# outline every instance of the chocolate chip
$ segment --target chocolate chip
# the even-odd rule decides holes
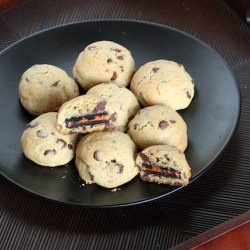
[[[110,120],[113,122],[115,122],[117,119],[117,113],[116,112],[114,113],[110,116]]]
[[[46,138],[48,135],[47,131],[43,130],[38,130],[37,132],[37,136],[41,138]]]
[[[72,144],[68,144],[68,147],[71,151],[73,149],[73,145]]]
[[[189,92],[187,91],[186,90],[186,94],[189,99],[191,99],[191,96]]]
[[[26,76],[25,81],[29,83],[30,81],[31,80],[27,77]]]
[[[168,127],[169,125],[169,123],[167,121],[163,120],[159,123],[159,128],[162,129],[164,129]]]
[[[150,162],[150,161],[149,157],[145,154],[141,152],[140,151],[139,155],[144,162]]]
[[[159,69],[159,67],[156,67],[152,69],[155,74]]]
[[[123,172],[124,166],[121,164],[116,164],[116,165],[118,168],[118,172],[119,174]]]
[[[116,129],[116,126],[115,125],[110,123],[106,123],[105,126],[105,130],[112,130]]]
[[[47,149],[44,153],[44,156],[49,155],[55,155],[56,154],[56,150],[54,149],[51,150],[50,148],[48,151]]]
[[[124,59],[122,55],[118,56],[117,55],[117,59],[122,60]]]
[[[100,160],[98,156],[98,151],[95,151],[93,154],[93,158],[97,161],[99,161]]]
[[[100,111],[106,110],[105,109],[105,107],[107,103],[105,102],[107,101],[102,101],[98,103],[94,109],[93,112],[96,113]]]
[[[124,72],[124,67],[122,66],[120,66],[121,72]]]
[[[121,53],[121,50],[116,48],[111,48],[111,50],[119,53],[120,51]]]
[[[90,176],[90,180],[93,181],[94,181],[94,175],[93,175],[89,173]]]
[[[139,126],[139,124],[137,123],[135,124],[134,125],[134,129],[137,130]]]
[[[52,84],[51,83],[51,87],[57,87],[60,81],[59,79],[58,81],[57,81]]]
[[[118,79],[117,78],[117,74],[114,70],[112,77],[111,76],[111,81]]]
[[[35,123],[29,123],[26,127],[26,129],[30,128],[34,128],[34,127],[38,126],[38,122],[33,122]]]
[[[170,124],[171,123],[173,124],[177,122],[174,120],[170,120]]]
[[[191,80],[192,84],[194,84],[194,80],[193,79]]]
[[[57,139],[56,143],[60,143],[61,145],[61,149],[65,148],[67,144],[64,140],[59,138],[60,139]]]
[[[109,58],[108,60],[107,58],[107,63],[111,63],[113,60]]]
[[[95,46],[90,46],[89,45],[88,50],[92,50],[98,48]]]

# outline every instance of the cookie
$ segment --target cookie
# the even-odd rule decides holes
[[[135,163],[136,151],[136,147],[134,143],[127,134],[117,131],[103,131],[85,135],[80,141],[76,150],[76,165],[80,176],[87,184],[94,183],[106,188],[114,188],[122,185],[133,179],[138,173],[138,169]]]
[[[150,182],[154,182],[160,184],[167,184],[173,186],[186,186],[189,182],[191,175],[191,169],[186,159],[185,154],[174,146],[166,145],[155,145],[147,148],[142,151],[138,155],[136,159],[136,163],[139,168],[140,173],[140,177],[143,181]]]
[[[134,93],[140,102],[144,107],[148,106],[157,105],[164,105],[169,107],[175,110],[179,110],[187,108],[191,102],[194,96],[194,82],[191,77],[186,71],[183,65],[172,61],[164,60],[155,60],[147,63],[140,67],[133,76],[130,87],[132,92]]]
[[[136,115],[130,122],[128,126],[128,133],[139,148],[143,149],[150,146],[159,144],[163,145],[168,144],[176,147],[183,151],[187,148],[187,126],[185,122],[181,116],[175,111],[165,106],[156,105],[141,109]]]
[[[36,163],[40,165],[46,166],[53,167],[66,164],[74,158],[76,145],[78,139],[78,135],[74,134],[68,135],[63,135],[58,132],[56,128],[56,118],[57,112],[50,112],[41,115],[37,117],[28,124],[21,137],[21,147],[24,154],[27,158]]]
[[[64,134],[77,133],[86,133],[105,130],[119,130],[119,126],[122,126],[118,122],[118,117],[123,113],[117,113],[115,107],[113,107],[113,103],[108,100],[94,95],[89,94],[77,97],[69,101],[64,103],[58,111],[57,128],[60,132]]]
[[[88,45],[78,56],[76,60],[75,64],[73,68],[73,74],[78,83],[82,86],[83,89],[87,90],[96,85],[100,83],[107,82],[113,82],[119,85],[123,86],[127,86],[130,82],[132,75],[135,70],[135,63],[133,58],[129,50],[121,45],[111,41],[98,41]]]
[[[70,77],[69,77],[65,71],[55,66],[46,64],[42,64],[38,65],[35,65],[26,70],[23,74],[20,81],[19,86],[19,93],[20,101],[23,107],[31,114],[37,116],[44,113],[48,112],[57,111],[64,102],[69,100],[79,95],[79,88],[76,82]]]
[[[106,100],[110,102],[112,102],[112,106],[113,106],[116,113],[120,115],[117,116],[117,122],[119,125],[119,130],[124,132],[127,130],[127,126],[128,122],[139,111],[140,107],[139,102],[131,91],[125,87],[121,86],[116,85],[118,84],[112,83],[103,83],[96,86],[95,86],[88,91],[87,94],[92,94],[105,99]]]

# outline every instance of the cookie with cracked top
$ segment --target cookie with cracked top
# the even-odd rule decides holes
[[[134,141],[137,146],[142,149],[154,145],[164,145],[166,144],[178,147],[182,152],[186,149],[188,141],[187,134],[187,126],[184,120],[176,111],[169,108],[165,106],[156,105],[141,109],[136,115],[130,122],[128,126],[128,133]]]
[[[135,144],[127,134],[117,131],[103,131],[101,132],[92,133],[85,136],[80,140],[76,150],[76,164],[80,177],[88,184],[95,183],[106,188],[115,188],[124,184],[130,181],[139,173],[135,161],[137,150]]]
[[[62,69],[53,65],[45,64],[37,64],[32,66],[24,72],[21,78],[19,85],[19,93],[20,101],[23,107],[32,115],[37,116],[44,113],[49,112],[57,111],[64,102],[69,100],[79,95],[79,88],[77,83]]]
[[[179,110],[187,108],[190,104],[194,96],[194,81],[185,69],[183,65],[175,62],[161,59],[161,60],[152,61],[145,64],[140,67],[135,73],[132,78],[130,87],[131,91],[135,94],[137,98],[144,107],[148,106],[157,105],[164,105],[169,107],[175,110]]]
[[[45,166],[53,167],[63,165],[68,163],[74,158],[76,145],[78,141],[78,135],[74,134],[68,135],[64,135],[58,132],[56,128],[57,112],[48,112],[37,117],[28,124],[22,134],[21,139],[21,147],[24,154],[27,158],[36,163],[40,165]]]
[[[113,82],[121,86],[127,86],[130,82],[132,75],[135,70],[135,63],[131,53],[128,49],[121,45],[117,43],[110,41],[97,41],[86,46],[82,52],[78,56],[76,60],[75,64],[73,68],[73,75],[77,82],[81,85],[83,89],[87,90],[96,85],[105,82]]]

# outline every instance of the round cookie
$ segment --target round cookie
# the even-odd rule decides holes
[[[95,183],[106,188],[114,188],[122,185],[133,179],[138,173],[138,169],[135,163],[136,151],[136,147],[134,143],[127,134],[117,131],[105,131],[89,134],[82,138],[79,143],[76,150],[76,166],[79,172],[80,177],[88,184]]]
[[[56,128],[56,112],[50,112],[41,115],[37,117],[28,124],[21,137],[21,147],[24,154],[27,158],[36,163],[40,165],[46,166],[53,167],[66,164],[74,158],[76,145],[78,139],[78,135],[74,134],[68,135],[63,135],[58,132]]]
[[[167,106],[175,110],[184,109],[188,107],[192,100],[194,95],[194,83],[190,75],[186,71],[183,65],[172,61],[164,60],[155,60],[147,63],[140,67],[133,76],[130,87],[132,92],[134,93],[143,106],[162,105]]]
[[[111,41],[98,41],[88,45],[79,55],[77,59],[73,68],[73,74],[78,83],[82,86],[83,89],[87,90],[96,85],[105,82],[113,82],[119,85],[123,86],[127,86],[130,82],[132,75],[135,70],[135,63],[133,58],[129,50],[121,45]]]
[[[112,102],[112,106],[114,107],[114,111],[118,114],[117,119],[117,123],[120,125],[118,130],[124,132],[127,130],[127,126],[128,122],[139,111],[140,107],[139,102],[131,91],[125,87],[121,86],[116,85],[118,84],[112,83],[104,83],[97,85],[90,89],[87,93],[88,94],[92,94],[102,98],[108,101]]]
[[[170,145],[175,146],[182,151],[186,150],[187,144],[187,126],[185,122],[181,116],[175,111],[165,106],[156,105],[141,109],[136,115],[130,122],[128,126],[128,133],[139,148],[143,149],[150,146],[155,145],[166,145],[166,144]]]
[[[136,159],[136,163],[139,168],[141,180],[149,182],[154,182],[160,184],[167,184],[173,186],[186,186],[189,182],[191,175],[191,170],[184,153],[175,147],[168,145],[155,145],[147,148],[142,151],[138,155]]]
[[[36,116],[48,112],[57,111],[64,102],[69,100],[79,95],[79,88],[77,84],[73,79],[69,77],[65,71],[55,66],[46,64],[38,64],[34,65],[25,71],[22,76],[19,85],[19,95],[22,106],[31,114]]]

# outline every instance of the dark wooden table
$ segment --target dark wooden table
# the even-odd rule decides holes
[[[148,0],[127,1],[105,0],[101,1],[95,0],[75,1],[59,0],[35,0],[33,1],[12,1],[16,4],[9,4],[10,1],[0,1],[0,15],[0,49],[2,50],[16,41],[37,31],[63,24],[78,21],[98,19],[131,19],[151,21],[179,29],[195,36],[211,46],[223,57],[233,70],[240,88],[242,101],[240,121],[237,130],[228,147],[216,164],[201,177],[184,189],[164,199],[147,204],[124,208],[98,209],[64,206],[44,200],[18,188],[4,178],[0,176],[0,249],[167,249],[187,241],[189,245],[182,245],[182,249],[187,249],[202,242],[197,238],[213,228],[240,216],[248,211],[250,207],[250,126],[250,28],[246,21],[241,8],[235,8],[233,1],[213,0],[178,0],[174,1]],[[247,248],[247,239],[241,236],[243,243],[239,249]],[[214,232],[220,234],[221,230],[208,233],[212,238]],[[249,214],[244,216],[244,222],[249,218]]]

